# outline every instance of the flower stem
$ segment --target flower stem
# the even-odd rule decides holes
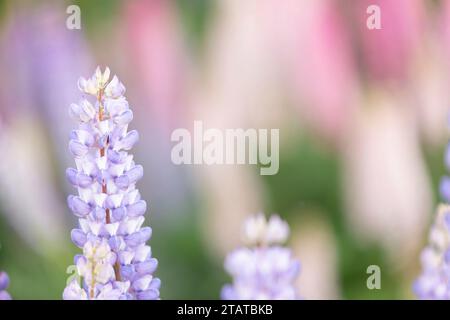
[[[99,121],[103,121],[104,109],[103,104],[102,106],[103,89],[100,89],[98,93],[97,99],[99,103]],[[120,269],[120,265],[116,257],[116,263],[115,261],[114,267],[115,277],[117,281],[121,281]],[[110,211],[107,207],[106,212],[106,224],[110,224],[111,222]],[[108,194],[107,193],[107,187],[105,183],[103,181],[102,186],[102,193]],[[100,155],[102,158],[105,154],[105,147],[104,147],[100,149]],[[109,142],[109,136],[107,139],[107,145]]]

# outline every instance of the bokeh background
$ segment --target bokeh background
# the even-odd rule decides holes
[[[0,269],[8,271],[11,281],[10,292],[15,299],[60,299],[67,277],[66,270],[78,250],[70,241],[70,230],[77,222],[66,207],[65,198],[74,191],[65,180],[64,170],[74,164],[67,149],[69,133],[75,125],[68,116],[68,105],[79,100],[77,78],[90,76],[97,65],[108,66],[124,82],[135,119],[131,126],[140,131],[141,140],[134,149],[136,160],[144,166],[145,174],[138,186],[149,205],[146,222],[153,227],[152,249],[159,262],[157,274],[162,280],[162,299],[218,299],[222,285],[230,280],[222,268],[225,254],[240,244],[240,225],[247,215],[258,212],[278,213],[291,224],[290,245],[303,265],[297,288],[305,299],[412,299],[411,285],[419,270],[419,256],[438,200],[437,185],[445,170],[443,157],[447,136],[450,64],[450,1],[400,0],[189,0],[0,1],[0,11]],[[280,128],[280,170],[276,176],[260,176],[257,166],[175,166],[170,159],[170,133],[177,127],[191,128],[194,120],[202,120],[207,128]],[[66,29],[66,7],[74,3],[81,7],[81,30]],[[382,273],[382,290],[367,290],[367,266],[379,265]],[[381,30],[366,29],[367,8],[372,3],[381,7]]]

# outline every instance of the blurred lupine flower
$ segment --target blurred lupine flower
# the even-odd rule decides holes
[[[78,189],[79,196],[69,195],[68,206],[79,219],[79,228],[72,230],[71,237],[73,242],[83,250],[83,254],[75,257],[78,275],[84,279],[82,287],[76,280],[70,281],[63,294],[64,299],[135,299],[142,300],[159,298],[160,280],[152,275],[157,267],[157,260],[151,256],[151,248],[144,243],[151,238],[152,230],[149,226],[141,228],[144,221],[144,214],[146,210],[146,202],[141,199],[135,184],[143,175],[143,167],[135,164],[132,156],[127,153],[138,140],[138,133],[134,130],[127,133],[128,123],[134,118],[124,94],[125,88],[115,75],[109,82],[110,72],[108,67],[103,74],[98,67],[95,73],[90,79],[80,78],[78,85],[82,92],[97,97],[93,104],[84,96],[80,103],[71,105],[70,114],[79,124],[79,129],[72,131],[69,149],[75,158],[76,168],[66,169],[67,180]]]
[[[429,245],[422,251],[421,255],[422,273],[414,284],[414,291],[418,298],[423,299],[450,299],[450,239],[449,235],[450,227],[450,206],[442,204],[438,207],[436,218],[429,235]]]
[[[275,45],[280,57],[284,57],[289,79],[290,91],[305,127],[312,127],[321,135],[334,142],[344,138],[357,104],[358,89],[357,68],[352,50],[351,35],[347,29],[346,20],[338,1],[329,0],[300,2],[295,0],[277,1],[266,1],[269,5],[266,11],[267,16],[276,37],[272,40]]]
[[[245,242],[251,245],[260,245],[281,244],[285,242],[289,234],[289,228],[288,224],[284,221],[277,215],[272,215],[268,221],[267,221],[265,216],[261,213],[260,213],[248,219],[244,223],[244,234],[243,234]]]
[[[338,254],[336,237],[331,225],[324,217],[323,213],[314,209],[304,209],[297,212],[305,217],[297,221],[298,227],[293,230],[290,242],[293,254],[298,260],[302,262],[301,269],[301,275],[295,282],[297,290],[301,288],[301,295],[302,299],[320,299],[331,300],[340,299],[341,295],[339,281]]]
[[[446,204],[439,204],[434,223],[431,228],[429,235],[429,245],[422,251],[421,256],[422,273],[414,284],[413,289],[418,298],[423,299],[450,299],[450,204],[450,177],[444,176],[441,181],[440,186],[440,193]],[[445,154],[445,165],[450,170],[450,143]]]
[[[281,220],[279,216],[274,215],[267,221],[262,213],[248,219],[244,225],[244,237],[247,243],[253,247],[248,248],[246,247],[238,248],[227,257],[225,263],[225,269],[233,278],[233,283],[224,286],[222,290],[222,298],[228,300],[261,300],[294,299],[298,298],[294,285],[294,281],[299,272],[300,266],[299,262],[292,257],[291,249],[280,246],[287,238],[289,234],[289,229],[287,223]]]
[[[4,271],[0,272],[0,300],[11,300],[11,296],[9,294],[6,290],[8,288],[9,284],[9,278],[8,276]]]
[[[355,20],[354,28],[354,32],[358,37],[358,42],[362,44],[361,51],[361,60],[363,68],[369,78],[388,85],[395,81],[401,84],[404,84],[419,49],[423,46],[424,36],[424,30],[427,30],[426,17],[426,3],[419,0],[399,0],[394,2],[387,0],[380,0],[376,1],[366,0],[356,2],[349,12],[351,18]],[[374,3],[379,7],[382,15],[381,22],[381,29],[376,31],[368,28],[366,24],[367,18],[367,8]],[[383,52],[382,56],[378,52]]]
[[[191,91],[187,91],[188,60],[184,58],[189,56],[187,49],[179,31],[181,27],[177,18],[177,10],[172,1],[155,0],[153,1],[127,1],[123,7],[123,39],[124,53],[128,57],[125,69],[133,70],[132,80],[133,96],[136,105],[134,109],[135,114],[139,114],[134,124],[144,138],[144,142],[152,145],[152,149],[141,149],[137,155],[146,163],[146,173],[150,175],[153,179],[143,179],[141,186],[144,195],[149,194],[160,200],[152,205],[155,213],[166,214],[182,213],[189,201],[189,195],[195,187],[188,173],[190,167],[184,166],[174,166],[171,161],[167,161],[166,155],[170,153],[173,143],[165,137],[169,136],[174,129],[185,126],[184,121],[189,113],[186,94]],[[148,126],[148,119],[152,119],[152,125]]]
[[[421,236],[425,230],[428,213],[432,207],[432,199],[430,183],[417,135],[417,131],[412,114],[406,107],[406,101],[401,97],[391,94],[384,90],[371,90],[368,97],[364,101],[365,108],[360,108],[350,128],[351,132],[344,146],[343,177],[347,221],[358,242],[367,244],[376,243],[381,245],[386,252],[389,262],[398,266],[404,264],[407,268],[408,261],[414,258],[421,245]],[[406,108],[399,108],[400,104]]]

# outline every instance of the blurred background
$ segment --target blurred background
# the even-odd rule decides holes
[[[305,299],[412,299],[411,286],[419,271],[419,256],[438,200],[437,183],[445,171],[443,157],[447,136],[449,99],[450,1],[400,0],[256,0],[12,1],[0,0],[0,269],[8,272],[11,279],[10,294],[17,299],[60,299],[67,277],[66,270],[79,250],[70,242],[70,230],[77,224],[66,205],[66,195],[76,192],[65,179],[65,169],[74,163],[67,148],[70,131],[76,126],[67,115],[70,103],[79,101],[77,78],[90,76],[97,65],[110,67],[126,86],[126,94],[136,118],[130,126],[139,130],[141,139],[133,151],[138,162],[145,167],[145,176],[137,185],[149,205],[146,222],[153,227],[152,250],[159,263],[157,274],[162,280],[161,295],[163,299],[218,299],[222,285],[230,281],[222,266],[226,253],[240,245],[241,222],[249,215],[260,211],[279,214],[291,224],[290,245],[303,265],[297,287]],[[175,166],[170,159],[172,130],[182,127],[191,128],[194,120],[202,120],[207,128],[280,128],[280,169],[276,176],[260,176],[258,166]],[[66,29],[67,7],[76,3],[81,9],[81,30]],[[368,265],[380,265],[382,290],[369,290],[366,286]],[[368,30],[366,8],[373,3],[381,8],[381,30]]]

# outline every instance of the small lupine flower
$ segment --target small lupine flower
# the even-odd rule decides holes
[[[11,300],[11,296],[9,294],[6,290],[8,288],[9,284],[9,279],[8,275],[4,272],[0,272],[0,300]]]
[[[415,282],[413,289],[418,298],[423,299],[450,299],[450,206],[442,204],[438,207],[436,218],[429,234],[429,245],[422,251],[421,256],[422,273]]]
[[[143,227],[146,202],[140,198],[140,194],[134,185],[143,175],[143,167],[135,164],[132,155],[127,153],[140,138],[136,130],[128,131],[128,125],[134,116],[124,96],[125,88],[115,75],[109,82],[110,71],[107,67],[103,74],[98,67],[95,73],[90,79],[79,78],[78,88],[87,95],[79,103],[70,105],[70,114],[80,125],[70,135],[69,150],[75,158],[76,168],[69,168],[66,172],[67,179],[78,191],[78,195],[69,195],[68,206],[79,219],[79,227],[71,231],[72,242],[83,250],[83,254],[75,257],[75,262],[78,275],[82,278],[82,285],[75,279],[68,284],[63,293],[63,299],[105,299],[109,300],[124,299],[159,299],[160,280],[153,275],[158,263],[151,253],[151,248],[145,244],[150,239],[152,232],[151,227]]]
[[[225,261],[225,269],[233,278],[233,283],[224,286],[222,290],[222,298],[228,300],[269,300],[284,299],[289,300],[298,298],[294,285],[294,281],[299,273],[300,265],[298,261],[293,258],[291,250],[280,245],[287,240],[289,233],[289,228],[286,222],[282,220],[276,215],[272,215],[268,221],[262,213],[248,219],[244,224],[244,239],[249,247],[241,247],[229,254]]]
[[[244,240],[248,245],[261,245],[280,244],[284,243],[287,239],[289,235],[289,228],[288,224],[284,221],[277,215],[272,215],[267,222],[265,217],[261,212],[253,217],[247,219],[244,223],[244,230],[243,234]]]

